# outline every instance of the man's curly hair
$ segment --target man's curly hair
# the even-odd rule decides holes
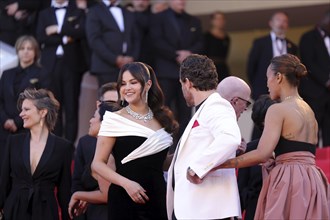
[[[193,87],[200,91],[207,91],[211,90],[216,89],[218,82],[218,76],[215,65],[214,65],[213,61],[206,56],[204,55],[193,54],[189,56],[182,62],[182,63],[180,67],[180,78],[182,82],[185,82],[187,78],[188,79],[193,83]]]

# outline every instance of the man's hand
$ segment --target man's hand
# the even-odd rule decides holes
[[[4,127],[5,129],[10,131],[11,132],[15,133],[17,131],[17,127],[13,119],[7,119],[4,124]]]
[[[58,32],[58,25],[51,25],[47,27],[46,28],[46,33],[48,36],[53,34],[57,34]]]
[[[7,15],[12,16],[14,16],[17,11],[19,6],[18,3],[19,2],[15,2],[13,3],[8,5],[4,8],[7,10]]]
[[[16,20],[21,20],[25,19],[28,15],[27,11],[25,10],[18,10],[15,14],[14,16]]]
[[[191,167],[188,167],[186,175],[186,177],[188,180],[189,181],[194,184],[199,184],[203,182],[203,180],[197,176],[195,172],[191,169],[189,168]]]
[[[176,51],[177,56],[176,60],[178,64],[181,64],[185,58],[186,59],[189,55],[193,54],[189,51],[187,50],[180,50]]]
[[[330,89],[330,79],[328,79],[327,83],[326,81],[326,86],[329,91]]]
[[[236,152],[236,156],[238,156],[244,153],[245,153],[247,147],[247,143],[246,142],[242,137],[241,142],[241,143],[238,147],[238,148]]]
[[[134,61],[133,57],[129,56],[125,56],[119,55],[118,57],[117,55],[116,64],[118,68],[123,68],[121,67],[128,63],[130,63]]]

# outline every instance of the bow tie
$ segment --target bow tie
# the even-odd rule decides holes
[[[67,6],[63,6],[61,7],[54,7],[55,11],[58,10],[63,9],[67,9]]]
[[[107,8],[116,7],[120,7],[118,6],[120,5],[111,3],[107,6]]]
[[[321,34],[323,38],[330,37],[330,34],[328,32],[324,31],[322,31]]]
[[[285,39],[284,38],[276,37],[276,40],[280,40],[282,43]]]

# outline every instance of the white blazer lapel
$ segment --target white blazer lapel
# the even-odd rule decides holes
[[[189,122],[184,132],[181,137],[180,142],[180,144],[176,147],[178,147],[178,151],[177,156],[178,156],[188,137],[195,121],[198,117],[201,111],[205,105],[205,101],[199,108],[195,114],[193,116]]]

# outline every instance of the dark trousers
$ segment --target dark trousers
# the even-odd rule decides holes
[[[80,87],[80,78],[79,73],[73,71],[69,69],[65,63],[63,58],[57,57],[56,61],[53,69],[48,73],[49,75],[48,79],[51,80],[47,83],[49,89],[54,93],[55,97],[60,103],[60,110],[58,115],[58,119],[54,131],[54,133],[59,136],[64,136],[65,138],[73,143],[76,138],[78,130],[78,110]]]
[[[323,146],[330,146],[330,97],[329,93],[326,93],[316,99],[314,98],[304,97],[304,99],[310,106],[313,110],[318,123],[319,129],[321,131],[321,135],[323,143]]]

